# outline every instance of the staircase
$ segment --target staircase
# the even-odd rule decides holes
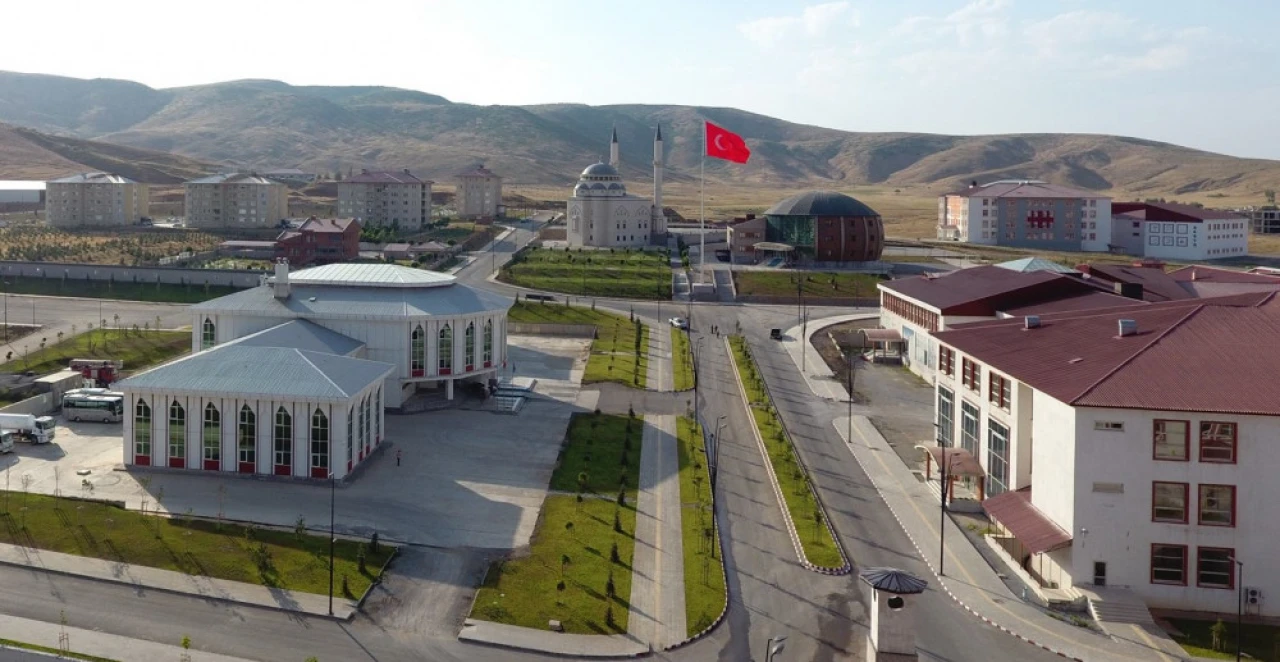
[[[1143,600],[1131,590],[1121,587],[1102,587],[1085,585],[1075,587],[1087,600],[1089,611],[1100,628],[1112,639],[1133,643],[1155,651],[1164,659],[1181,660],[1190,658],[1185,651],[1161,628],[1156,624]]]

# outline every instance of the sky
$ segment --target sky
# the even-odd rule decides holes
[[[317,85],[383,85],[415,89],[474,104],[652,103],[734,107],[797,122],[853,131],[901,131],[964,134],[1043,132],[1109,133],[1163,141],[1234,155],[1280,159],[1280,3],[1273,0],[837,0],[822,3],[793,0],[378,0],[371,2],[227,0],[211,3],[134,0],[100,2],[7,0],[3,14],[9,28],[0,42],[0,69],[88,78],[107,76],[164,88],[254,77]]]

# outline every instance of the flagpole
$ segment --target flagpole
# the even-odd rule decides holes
[[[707,131],[706,122],[704,119],[703,134],[703,149],[701,150],[700,171],[700,241],[699,264],[699,284],[704,284],[705,262],[705,171],[706,141]]]

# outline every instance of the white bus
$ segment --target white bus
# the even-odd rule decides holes
[[[87,395],[73,394],[64,396],[62,403],[64,417],[72,421],[80,421],[117,422],[121,421],[123,413],[123,397],[116,395]]]

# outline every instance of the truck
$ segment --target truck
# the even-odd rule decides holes
[[[5,433],[12,433],[13,436],[38,444],[50,443],[55,438],[55,420],[49,416],[35,416],[31,414],[0,414],[0,429]]]

